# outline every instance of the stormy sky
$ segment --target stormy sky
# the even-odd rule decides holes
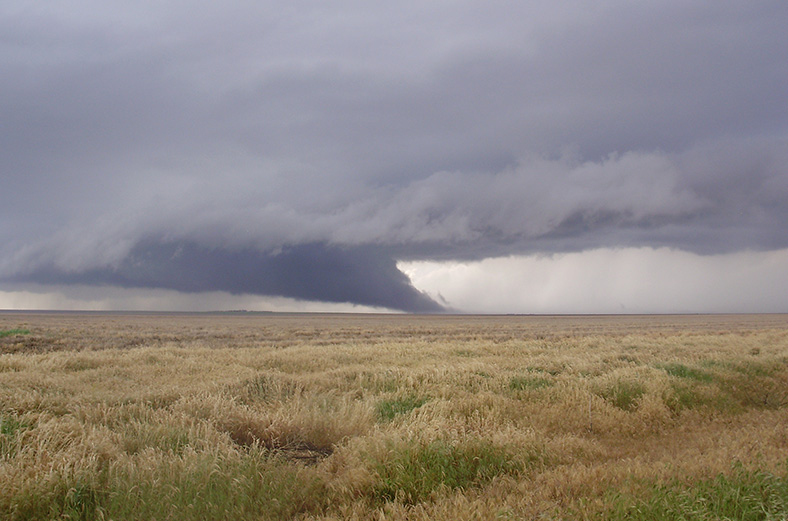
[[[620,0],[366,2],[170,1],[123,3],[102,1],[0,2],[0,308],[207,309],[227,308],[503,312],[788,312],[788,17],[788,4],[781,0],[635,2]]]

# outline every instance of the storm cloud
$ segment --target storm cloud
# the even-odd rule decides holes
[[[413,287],[397,261],[474,261],[512,255],[591,251],[600,248],[669,248],[707,256],[746,251],[773,251],[788,247],[788,66],[788,7],[782,2],[662,2],[650,6],[610,0],[593,4],[566,0],[553,3],[405,2],[384,6],[359,2],[231,3],[141,3],[125,8],[93,1],[0,6],[0,274],[0,284],[79,285],[280,296],[313,301],[342,302],[421,312],[441,310],[441,305]]]
[[[389,257],[380,255],[370,248],[330,248],[320,244],[304,244],[273,254],[263,254],[255,250],[209,249],[193,243],[168,243],[146,240],[135,245],[116,265],[67,271],[51,266],[39,267],[11,282],[34,282],[46,284],[71,284],[116,286],[122,288],[161,288],[190,293],[220,291],[236,294],[275,295],[306,300],[319,296],[324,302],[346,302],[418,312],[438,312],[444,308],[410,286],[409,281]]]

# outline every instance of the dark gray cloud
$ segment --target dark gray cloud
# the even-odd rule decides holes
[[[331,247],[321,244],[301,244],[273,254],[265,254],[253,249],[212,249],[189,242],[169,242],[147,239],[138,243],[115,265],[68,272],[51,265],[37,267],[10,280],[17,283],[32,282],[48,284],[104,285],[125,288],[162,288],[191,293],[215,291],[243,294],[274,295],[306,300],[318,299],[325,302],[351,302],[362,305],[385,307],[413,312],[440,312],[444,308],[413,288],[405,275],[399,271],[390,256],[383,255],[368,247],[347,248]]]
[[[549,3],[476,2],[371,4],[362,2],[224,3],[159,2],[124,8],[92,1],[0,6],[0,279],[258,293],[413,310],[437,309],[396,270],[395,259],[478,259],[498,255],[626,246],[669,246],[701,253],[788,248],[788,97],[788,9],[783,2],[662,2],[648,6],[613,0],[590,4],[568,0]]]

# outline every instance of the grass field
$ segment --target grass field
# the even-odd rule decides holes
[[[644,519],[788,519],[788,315],[551,317],[324,315],[161,315],[0,313],[0,519],[169,519],[273,520]]]

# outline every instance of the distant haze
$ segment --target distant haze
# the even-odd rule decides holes
[[[125,6],[87,0],[3,4],[0,13],[0,308],[390,310],[414,312],[788,312],[788,4],[782,1],[732,2],[663,1],[448,2],[141,2]]]

